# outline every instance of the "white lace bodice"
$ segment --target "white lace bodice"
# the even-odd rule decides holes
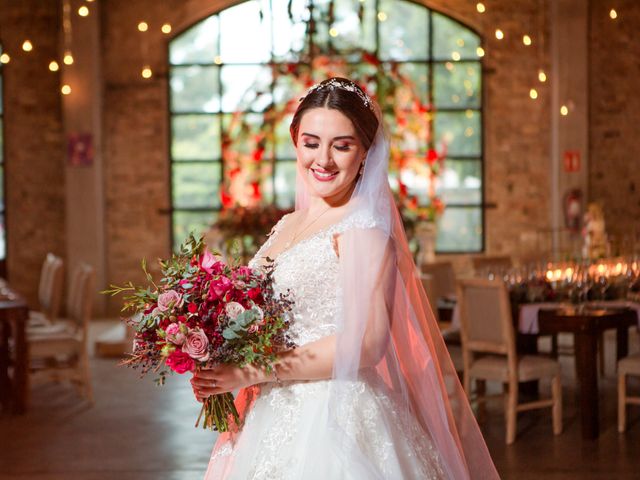
[[[333,243],[334,236],[350,228],[375,228],[379,222],[372,218],[367,218],[360,214],[350,216],[300,241],[275,257],[274,288],[276,294],[285,293],[288,289],[294,304],[292,312],[293,318],[290,331],[294,342],[299,345],[314,341],[331,334],[335,333],[337,325],[335,320],[339,312],[341,299],[339,286],[339,266],[338,259]],[[274,227],[268,239],[259,250],[249,264],[250,267],[255,267],[264,262],[263,256],[269,249],[288,215],[285,215]]]

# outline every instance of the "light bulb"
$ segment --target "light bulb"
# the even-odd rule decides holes
[[[560,112],[562,116],[567,116],[569,112],[568,107],[566,105],[562,105],[560,109]]]
[[[542,70],[540,70],[538,74],[538,78],[540,82],[546,82],[547,78],[547,77],[546,73]]]
[[[504,37],[504,32],[500,29],[496,29],[495,34],[495,35],[498,40],[502,40]]]
[[[49,70],[53,72],[55,72],[59,70],[59,66],[58,62],[54,60],[49,63]]]
[[[484,49],[481,47],[477,47],[476,52],[478,57],[484,57],[485,53]]]
[[[78,11],[78,15],[83,17],[87,17],[89,14],[89,9],[88,7],[83,5],[84,6],[79,7]]]
[[[525,46],[529,46],[532,44],[532,40],[530,36],[525,34],[523,37],[523,43]]]
[[[386,21],[388,17],[386,13],[382,11],[380,11],[377,16],[379,21],[382,22]]]
[[[166,23],[162,25],[161,29],[162,33],[167,34],[169,34],[172,30],[172,28],[170,24],[168,23]]]
[[[10,62],[10,58],[9,54],[5,53],[2,53],[0,56],[0,63],[5,64],[9,63]]]
[[[26,52],[31,52],[33,49],[33,45],[30,40],[29,41],[28,39],[24,41],[22,45],[22,49]]]
[[[137,27],[140,32],[146,32],[148,29],[148,25],[146,22],[142,21],[140,21]]]
[[[476,5],[476,8],[479,13],[483,13],[486,11],[486,7],[485,6],[482,2],[478,2]]]
[[[611,9],[609,13],[610,18],[614,20],[617,19],[618,15],[616,10],[615,9]]]
[[[69,95],[71,92],[72,91],[70,86],[67,84],[66,84],[61,87],[61,93],[64,95]]]
[[[66,51],[64,56],[63,59],[64,64],[67,65],[71,65],[74,63],[74,59],[70,51]]]
[[[538,93],[536,89],[532,88],[529,93],[531,99],[535,99],[534,100],[538,98]]]
[[[152,77],[153,73],[151,69],[147,64],[146,66],[144,66],[141,72],[141,74],[143,78],[148,79]]]
[[[459,61],[461,58],[461,56],[459,52],[455,51],[453,52],[452,53],[452,59],[455,61]]]

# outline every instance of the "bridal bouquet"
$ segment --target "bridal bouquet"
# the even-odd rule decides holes
[[[273,288],[273,264],[269,263],[261,270],[227,264],[207,249],[202,239],[197,240],[191,235],[181,247],[179,252],[166,261],[159,261],[163,277],[156,284],[143,261],[142,266],[150,285],[138,288],[130,282],[122,287],[112,286],[105,293],[113,295],[125,293],[123,310],[134,313],[126,322],[135,328],[133,352],[121,363],[141,370],[141,376],[151,371],[158,373],[157,383],[162,385],[168,372],[182,374],[217,364],[229,364],[241,367],[249,363],[263,366],[270,372],[277,353],[293,346],[288,334],[288,312],[293,304],[285,294],[275,295]],[[239,417],[231,392],[210,397],[205,400],[196,427],[204,412],[204,427],[223,432],[229,429],[231,422],[238,423]]]

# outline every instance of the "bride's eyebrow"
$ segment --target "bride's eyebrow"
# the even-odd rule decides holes
[[[355,140],[355,137],[351,135],[344,135],[340,136],[337,136],[332,139],[333,141],[344,140]],[[317,135],[310,133],[304,132],[300,135],[305,136],[307,136],[312,137],[317,139],[321,138]]]

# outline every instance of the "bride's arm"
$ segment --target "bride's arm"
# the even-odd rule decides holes
[[[242,368],[226,365],[221,365],[208,370],[197,372],[192,380],[194,391],[199,400],[210,395],[226,392],[260,383],[293,380],[319,380],[332,378],[336,347],[336,335],[330,335],[279,354],[276,363],[275,372],[268,372],[263,367],[248,365]],[[381,242],[372,242],[373,251],[369,251],[369,258],[377,258],[381,259],[375,275],[376,279],[371,281],[372,293],[370,300],[370,313],[363,335],[360,360],[360,368],[376,365],[384,354],[389,339],[390,315],[395,284],[395,256],[390,239],[381,237]],[[342,241],[339,241],[340,254],[343,254]],[[215,380],[215,387],[211,386]]]

